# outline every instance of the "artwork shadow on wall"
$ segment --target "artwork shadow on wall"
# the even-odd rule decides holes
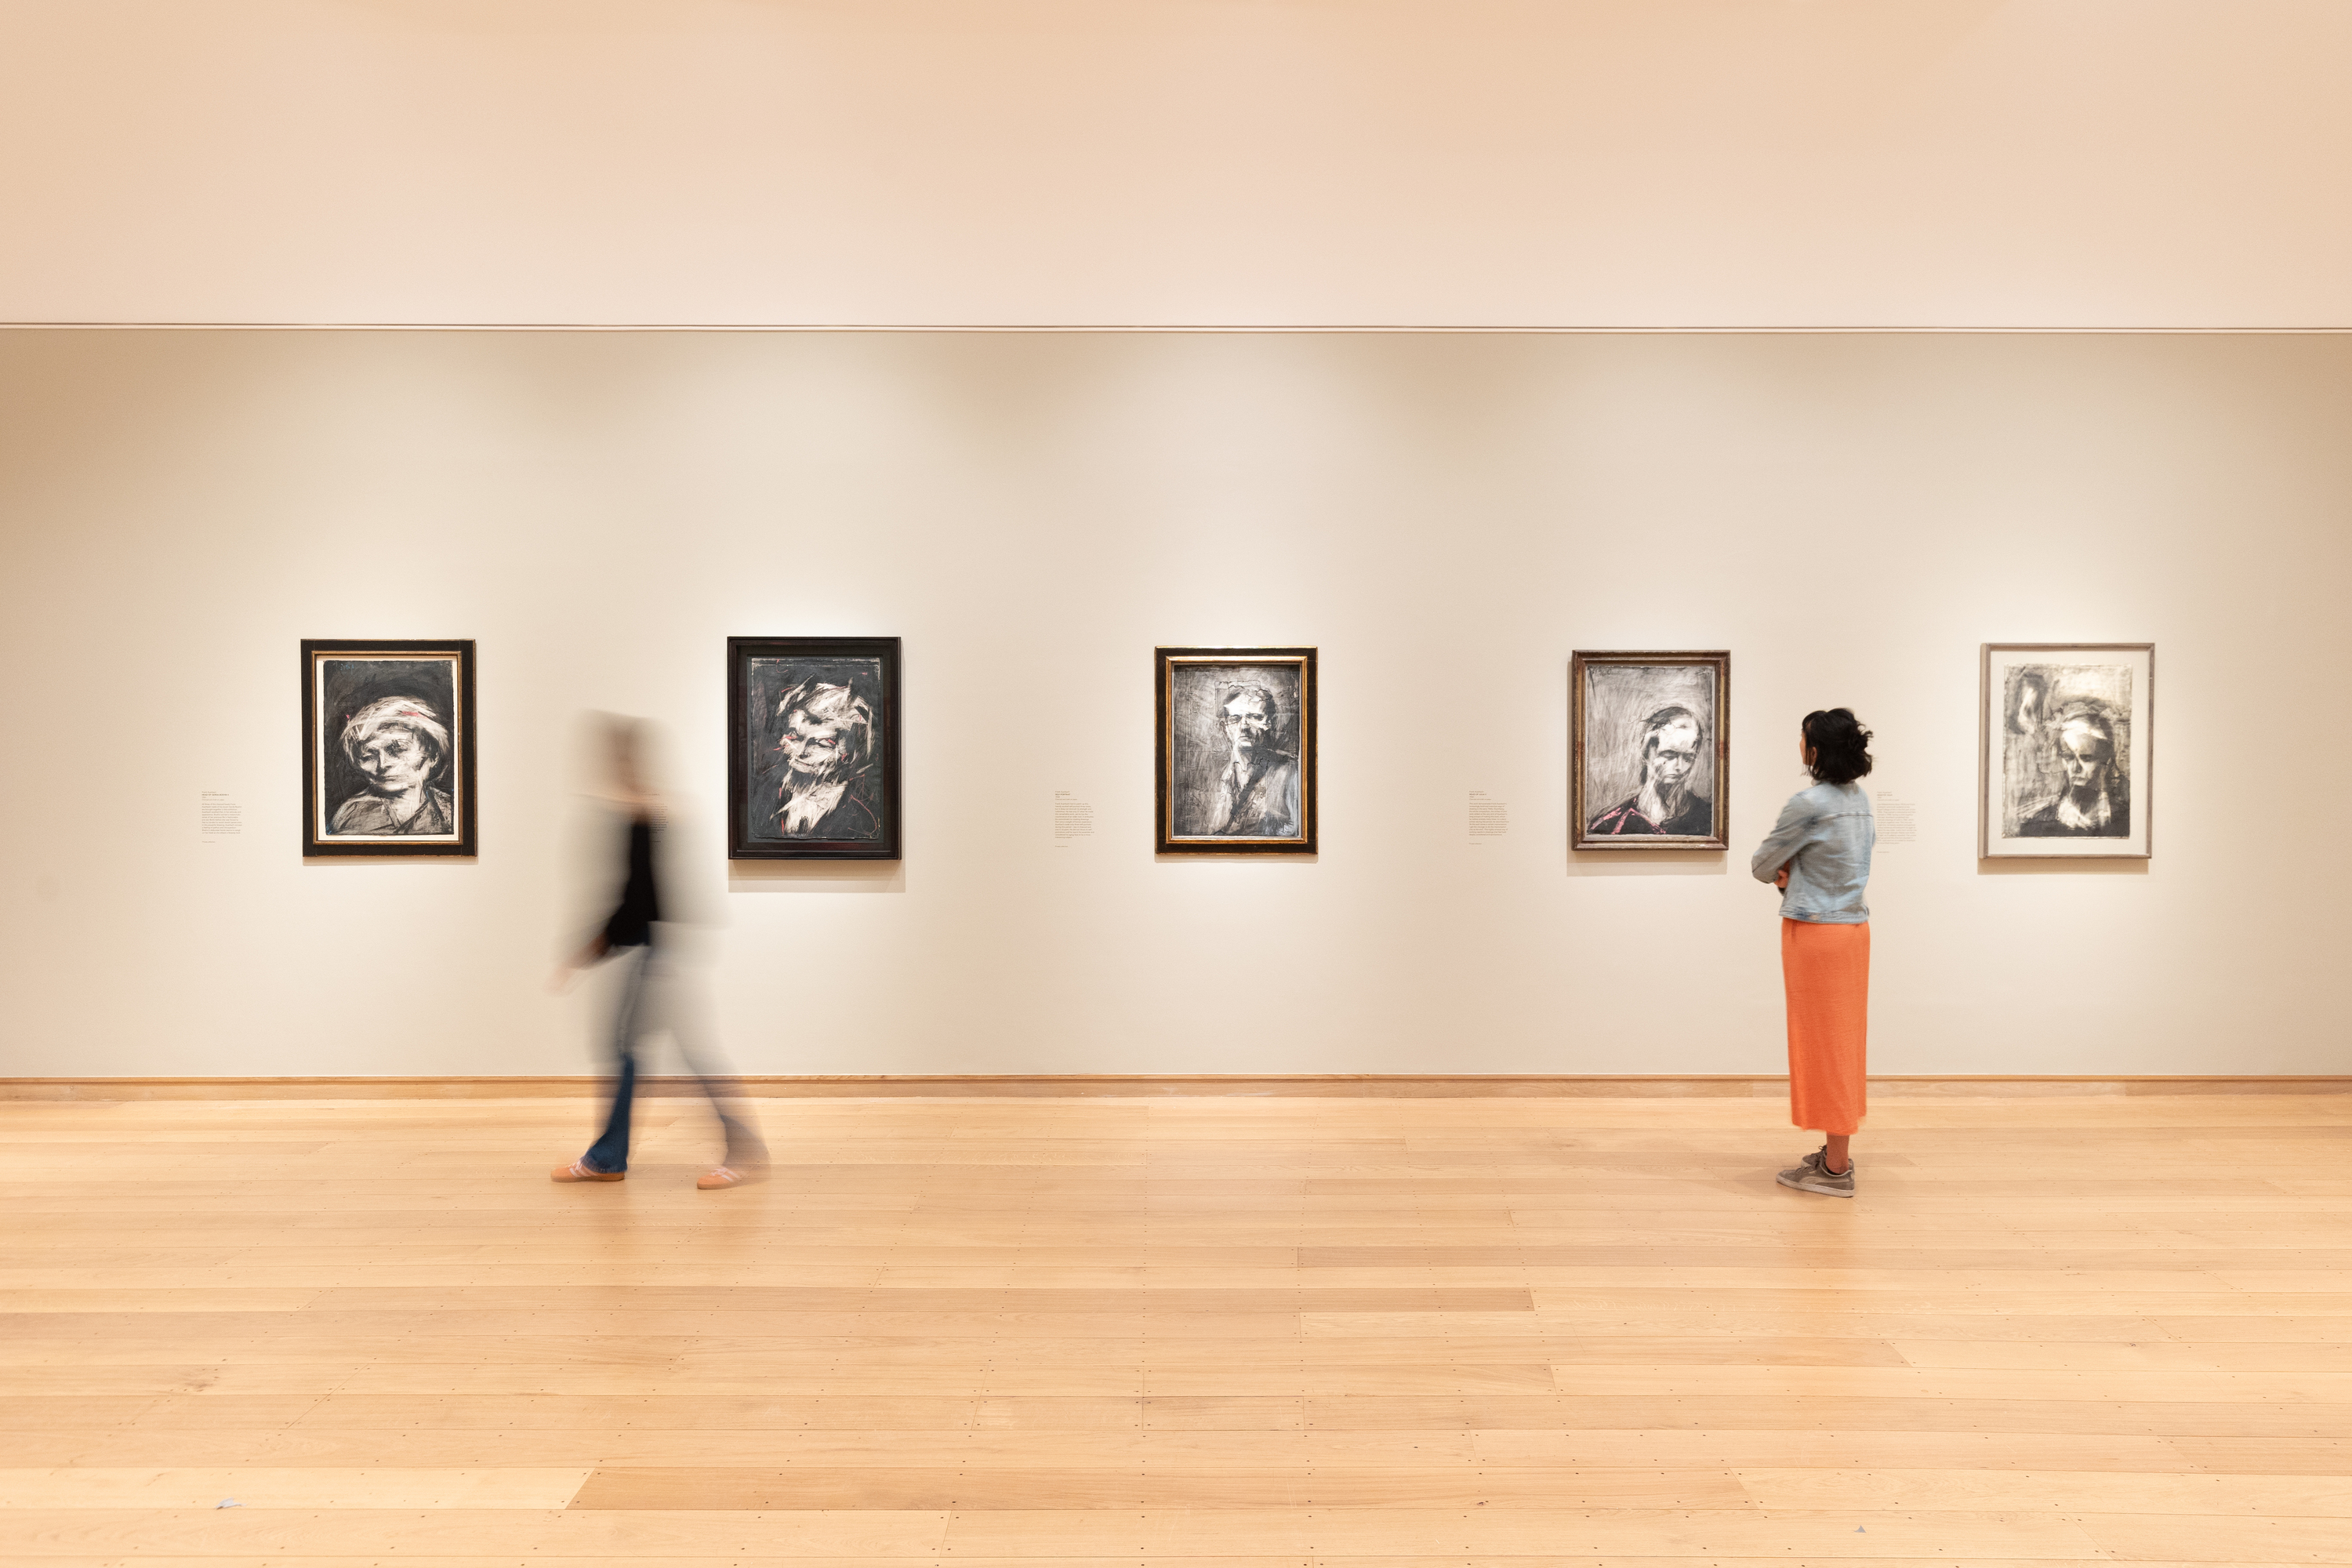
[[[470,857],[477,853],[474,644],[472,640],[306,639],[301,643],[304,857]]]

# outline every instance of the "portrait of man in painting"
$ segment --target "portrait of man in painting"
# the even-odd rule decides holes
[[[1161,650],[1163,847],[1188,840],[1204,847],[1305,846],[1311,839],[1311,680],[1305,659],[1261,660],[1168,658],[1171,650]]]
[[[769,737],[767,753],[755,773],[751,795],[753,836],[778,840],[876,841],[883,835],[881,700],[881,670],[879,658],[754,658],[751,662],[748,683],[753,711],[745,715]]]
[[[305,643],[307,853],[470,853],[470,645],[359,645]]]
[[[2128,716],[2132,710],[2132,668],[2122,665],[2017,665],[2006,670],[2002,814],[2004,837],[2128,839],[2131,836],[2131,784],[2128,763]]]
[[[1726,655],[1577,655],[1573,667],[1578,847],[1717,847],[1724,838],[1720,795],[1720,732],[1728,666]]]

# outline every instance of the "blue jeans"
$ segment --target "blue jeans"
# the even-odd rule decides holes
[[[724,1164],[739,1169],[761,1165],[766,1161],[765,1146],[733,1091],[733,1080],[710,1048],[692,996],[674,964],[649,944],[621,950],[618,963],[623,965],[612,1042],[616,1063],[610,1110],[604,1131],[583,1157],[584,1164],[602,1173],[626,1171],[640,1043],[649,1035],[667,1030],[676,1039],[687,1066],[710,1103],[725,1135]]]

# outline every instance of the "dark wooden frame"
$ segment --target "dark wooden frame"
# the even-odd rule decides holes
[[[478,854],[477,826],[476,645],[473,639],[303,639],[300,645],[301,681],[302,855],[306,858],[334,857],[395,858],[473,858]],[[458,668],[453,687],[456,709],[450,727],[457,755],[452,772],[458,830],[455,840],[401,842],[376,839],[351,843],[319,836],[319,747],[316,666],[320,657],[382,654],[456,658]]]
[[[1976,794],[1978,855],[1979,860],[2029,859],[2049,861],[2152,858],[2153,835],[2154,717],[2156,676],[2154,642],[2002,642],[1979,645],[1979,745]],[[2137,850],[1992,850],[1990,827],[1992,717],[1990,675],[1992,654],[1997,653],[2145,653],[2147,663],[2146,725],[2134,722],[2133,732],[2143,768],[2130,781],[2131,808],[2137,819],[2142,847]]]
[[[899,767],[902,642],[898,637],[730,637],[727,639],[729,847],[730,859],[896,860],[902,858],[902,806]],[[879,717],[884,834],[877,840],[801,840],[789,843],[752,839],[749,833],[749,785],[753,743],[745,710],[744,674],[751,657],[874,658],[880,659],[883,710]]]
[[[1155,649],[1155,847],[1158,854],[1317,854],[1319,841],[1318,769],[1317,759],[1318,651],[1315,647],[1161,647]],[[1179,664],[1278,664],[1296,663],[1300,667],[1299,777],[1303,837],[1297,838],[1238,838],[1228,837],[1178,837],[1172,832],[1171,774],[1172,763],[1172,677]]]
[[[1570,668],[1570,847],[1579,851],[1726,850],[1729,846],[1728,805],[1729,795],[1728,741],[1731,710],[1729,654],[1728,650],[1643,652],[1588,651],[1573,651]],[[1715,750],[1713,832],[1706,837],[1644,835],[1594,836],[1589,830],[1595,811],[1585,796],[1585,672],[1589,666],[1706,665],[1714,668],[1717,681],[1713,732]]]

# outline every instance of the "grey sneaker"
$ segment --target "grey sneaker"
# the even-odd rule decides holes
[[[1780,1184],[1801,1191],[1827,1195],[1852,1198],[1855,1193],[1854,1163],[1850,1156],[1847,1169],[1843,1173],[1831,1173],[1824,1166],[1825,1149],[1807,1154],[1798,1167],[1780,1172],[1776,1178]]]

